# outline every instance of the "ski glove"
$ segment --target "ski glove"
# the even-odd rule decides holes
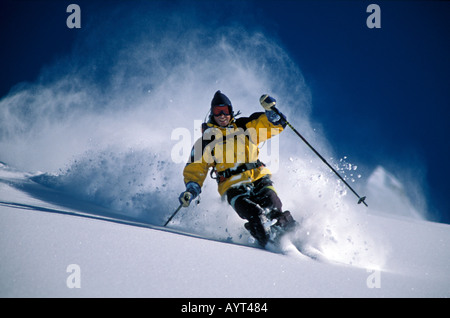
[[[286,117],[285,115],[278,111],[278,113],[277,113],[274,111],[266,111],[266,115],[268,119],[272,124],[276,125],[280,125],[284,128],[285,128],[287,124]]]
[[[267,117],[270,122],[275,125],[282,125],[284,129],[286,125],[286,116],[276,109],[275,104],[276,106],[276,100],[272,97],[267,94],[261,96],[260,101],[261,104],[265,111]]]
[[[197,183],[193,182],[188,182],[186,185],[186,191],[182,192],[179,197],[179,201],[183,206],[184,207],[188,207],[193,199],[197,197],[201,192],[201,188],[200,187]]]

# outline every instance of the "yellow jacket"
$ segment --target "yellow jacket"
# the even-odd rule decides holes
[[[190,160],[186,165],[183,172],[185,185],[189,182],[196,182],[201,188],[210,168],[212,168],[218,173],[222,172],[228,169],[233,169],[244,163],[250,163],[257,162],[259,153],[258,144],[280,133],[283,129],[283,125],[275,125],[270,122],[264,112],[253,113],[250,117],[242,117],[237,119],[233,119],[228,127],[221,127],[212,123],[208,123],[202,137],[196,141],[192,150]],[[218,179],[218,192],[223,196],[230,187],[246,183],[251,183],[267,175],[270,175],[270,170],[263,165],[257,168],[251,169],[230,177]]]

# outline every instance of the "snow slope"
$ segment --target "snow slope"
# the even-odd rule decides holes
[[[0,257],[0,297],[258,297],[450,297],[450,226],[409,218],[380,216],[365,214],[360,218],[365,224],[365,230],[380,238],[379,244],[383,246],[385,260],[378,266],[373,263],[370,268],[363,267],[361,262],[349,265],[314,260],[298,254],[280,254],[247,246],[232,244],[120,223],[120,219],[128,221],[126,216],[43,186],[31,180],[31,175],[2,165],[0,169]],[[72,276],[71,263],[79,267],[79,288],[69,288],[67,282]],[[322,249],[333,258],[332,250],[326,246]],[[330,242],[339,245],[340,238],[336,235]],[[101,220],[108,215],[117,221]],[[355,237],[353,244],[357,244],[359,238]],[[75,214],[87,214],[83,218]],[[314,232],[302,235],[314,236]]]

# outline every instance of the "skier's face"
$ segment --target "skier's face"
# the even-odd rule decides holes
[[[228,126],[230,122],[231,118],[231,115],[226,115],[222,113],[218,116],[214,116],[216,122],[219,126],[224,127]]]

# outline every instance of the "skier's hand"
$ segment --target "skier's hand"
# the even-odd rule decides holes
[[[267,111],[271,111],[274,106],[276,105],[276,101],[275,98],[272,97],[267,94],[261,95],[260,102],[263,108]]]
[[[188,207],[193,199],[193,194],[188,191],[184,191],[186,192],[181,193],[179,199],[179,200],[183,207]]]
[[[195,182],[188,182],[186,185],[186,191],[182,192],[179,197],[179,202],[184,206],[182,207],[187,207],[189,206],[191,201],[198,196],[201,192],[201,187]]]

